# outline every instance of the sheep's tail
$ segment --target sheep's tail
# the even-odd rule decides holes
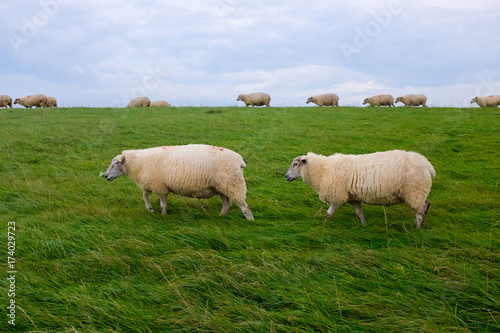
[[[430,171],[431,178],[435,178],[436,177],[436,173],[434,167],[433,168],[432,164],[428,163],[430,164],[429,172]]]

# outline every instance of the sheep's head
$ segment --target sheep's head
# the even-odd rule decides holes
[[[243,101],[243,95],[241,94],[239,95],[238,96],[237,101]]]
[[[369,103],[369,98],[365,98],[363,102],[363,106],[364,105]]]
[[[19,98],[16,98],[14,102],[14,104],[19,104]]]
[[[114,158],[113,159],[110,165],[105,174],[105,176],[106,180],[111,181],[117,178],[125,173],[123,169],[124,169],[125,158],[123,155],[119,155]]]
[[[302,176],[302,174],[301,170],[307,162],[307,157],[305,156],[300,156],[296,158],[295,158],[292,164],[288,170],[285,175],[285,178],[290,182]]]
[[[312,97],[308,98],[308,99],[306,103],[306,104],[310,104],[308,103],[313,102],[313,97]]]
[[[479,98],[475,97],[470,101],[471,105],[473,103],[477,103],[478,99]]]
[[[402,102],[403,98],[404,97],[397,97],[395,101],[395,103]]]

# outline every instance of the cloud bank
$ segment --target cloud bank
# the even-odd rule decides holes
[[[497,25],[500,20],[500,4],[497,0],[457,1],[324,1],[278,0],[274,1],[222,0],[148,1],[118,1],[32,0],[20,2],[11,2],[1,5],[4,53],[2,51],[0,93],[18,97],[35,93],[43,93],[57,97],[61,106],[125,106],[132,97],[146,95],[153,99],[164,99],[177,106],[224,106],[241,105],[236,102],[237,94],[264,90],[272,95],[271,104],[277,106],[303,106],[308,97],[314,94],[334,92],[340,96],[340,105],[360,105],[366,96],[388,92],[395,96],[408,93],[425,93],[430,106],[467,106],[474,95],[500,94],[500,69],[498,65],[500,38]]]

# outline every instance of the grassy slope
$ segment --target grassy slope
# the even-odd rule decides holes
[[[16,326],[20,331],[113,332],[203,331],[207,332],[420,331],[430,332],[457,331],[491,332],[500,331],[500,241],[498,184],[500,171],[499,109],[406,108],[286,108],[252,109],[224,108],[114,109],[77,108],[48,110],[1,110],[0,199],[1,249],[5,252],[7,221],[17,222],[17,316]],[[288,184],[283,176],[294,157],[312,151],[319,153],[365,153],[394,149],[414,150],[426,156],[438,172],[429,199],[432,204],[424,230],[413,229],[413,214],[405,207],[364,206],[367,227],[362,227],[350,206],[342,206],[328,222],[324,217],[327,206],[319,201],[315,192],[300,181]],[[219,217],[220,199],[200,200],[171,196],[166,217],[145,211],[140,190],[125,176],[109,184],[97,175],[106,169],[111,159],[124,149],[205,142],[239,151],[247,163],[248,202],[257,221],[248,222],[236,206],[227,216]],[[0,294],[2,314],[8,301],[5,291]],[[5,258],[2,254],[1,277],[7,270]],[[6,318],[0,320],[0,331],[6,331]],[[6,279],[0,279],[0,290],[6,290]],[[153,197],[153,207],[159,209],[159,199]]]

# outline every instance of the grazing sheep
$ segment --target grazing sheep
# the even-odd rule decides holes
[[[364,226],[366,224],[363,213],[361,203],[387,206],[405,202],[416,214],[415,226],[419,228],[423,226],[430,203],[426,200],[431,188],[432,180],[435,176],[435,170],[425,157],[417,153],[397,150],[361,155],[351,155],[335,154],[328,157],[311,153],[295,158],[285,176],[290,182],[300,177],[318,193],[321,200],[326,203],[331,204],[325,217],[330,218],[339,205],[348,203],[354,206],[358,217]]]
[[[149,211],[154,212],[149,201],[149,194],[153,193],[159,197],[162,210],[162,214],[166,214],[167,204],[167,197],[169,193],[177,194],[182,196],[198,198],[209,198],[216,195],[220,196],[223,206],[220,216],[226,214],[231,207],[231,201],[235,202],[249,221],[254,219],[251,210],[245,201],[246,195],[246,185],[243,175],[243,169],[247,166],[240,155],[228,149],[205,145],[188,145],[184,146],[168,146],[139,150],[127,150],[115,157],[105,174],[105,178],[110,181],[126,173],[143,191],[143,196],[146,207]]]
[[[50,96],[47,97],[47,102],[46,107],[50,108],[54,107],[58,107],[57,102],[57,101],[54,97]]]
[[[498,107],[499,104],[500,106],[500,95],[492,95],[488,96],[474,97],[470,102],[471,104],[474,103],[481,107]]]
[[[9,107],[12,108],[12,98],[10,96],[6,95],[0,95],[0,107],[5,107],[5,108]]]
[[[316,104],[321,107],[322,106],[338,106],[339,96],[333,93],[327,93],[329,94],[325,94],[313,96],[307,99],[306,105],[312,102]]]
[[[395,103],[401,102],[405,104],[405,106],[418,106],[422,105],[422,107],[426,107],[426,103],[427,99],[425,95],[421,94],[411,94],[402,96],[396,98]]]
[[[263,106],[270,107],[270,102],[271,98],[269,94],[260,92],[258,93],[244,94],[240,94],[237,99],[237,101],[242,101],[246,104],[244,105],[247,106],[251,105],[252,107],[259,106]]]
[[[150,107],[170,107],[171,105],[167,101],[163,100],[157,100],[159,101],[154,101],[150,103]]]
[[[151,103],[150,99],[147,97],[138,97],[133,99],[128,103],[127,107],[149,107]]]
[[[33,94],[35,95],[30,95],[25,97],[17,98],[14,103],[14,104],[18,104],[22,105],[26,108],[31,108],[34,106],[37,108],[45,107],[47,103],[47,96],[43,94]]]
[[[394,107],[394,98],[392,95],[388,94],[383,94],[381,95],[377,95],[366,98],[363,102],[363,105],[368,104],[370,104],[370,106],[385,106]]]

